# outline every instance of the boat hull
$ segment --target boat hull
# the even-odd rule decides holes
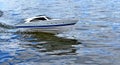
[[[27,23],[16,25],[16,28],[18,28],[23,31],[29,31],[34,32],[35,31],[42,32],[55,33],[60,33],[71,30],[73,29],[75,24],[76,24],[77,20],[54,20],[52,21],[45,21],[35,22]]]
[[[69,31],[74,29],[74,25],[66,25],[68,26],[63,26],[51,27],[39,28],[19,28],[20,31],[24,32],[28,31],[26,32],[41,32],[54,33],[55,34],[64,32]]]

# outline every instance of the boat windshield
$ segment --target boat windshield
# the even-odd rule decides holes
[[[47,17],[45,18],[50,19],[51,19],[53,18]]]
[[[38,17],[40,18],[35,18],[30,21],[31,22],[35,22],[36,20],[36,22],[40,20],[43,21],[47,20],[47,19],[43,17]]]

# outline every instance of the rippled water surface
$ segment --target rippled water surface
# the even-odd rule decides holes
[[[119,65],[120,63],[120,34],[120,22],[120,1],[118,0],[0,0],[0,10],[4,12],[2,16],[0,18],[0,65]],[[37,32],[21,32],[14,28],[9,25],[13,26],[18,23],[22,23],[23,19],[31,17],[37,15],[46,15],[50,17],[57,18],[79,18],[80,20],[75,26],[74,30],[55,35],[47,33]]]

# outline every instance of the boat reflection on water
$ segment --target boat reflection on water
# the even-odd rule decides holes
[[[24,33],[21,33],[24,38],[24,41],[30,42],[31,43],[23,44],[23,47],[28,47],[36,50],[36,51],[45,53],[49,55],[65,55],[69,54],[67,55],[72,54],[76,54],[75,51],[76,53],[76,48],[75,48],[71,45],[77,45],[81,43],[77,42],[77,40],[71,39],[67,39],[61,38],[54,36],[55,35],[50,33],[36,32],[28,32]]]

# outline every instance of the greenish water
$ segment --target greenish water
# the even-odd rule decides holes
[[[21,44],[26,47],[27,46],[29,46],[31,48],[37,49],[37,51],[44,52],[48,53],[49,55],[49,53],[54,55],[58,55],[71,54],[77,54],[75,52],[75,48],[70,45],[74,45],[81,44],[76,40],[72,39],[68,39],[57,37],[52,34],[48,33],[36,32],[29,33],[31,32],[27,33],[23,33],[21,34],[25,36],[22,36],[26,39],[24,40],[30,42],[36,42],[34,43],[39,42],[36,44],[32,43],[34,44]],[[29,37],[28,38],[29,35],[33,35]],[[35,39],[31,39],[31,37],[33,38]]]

